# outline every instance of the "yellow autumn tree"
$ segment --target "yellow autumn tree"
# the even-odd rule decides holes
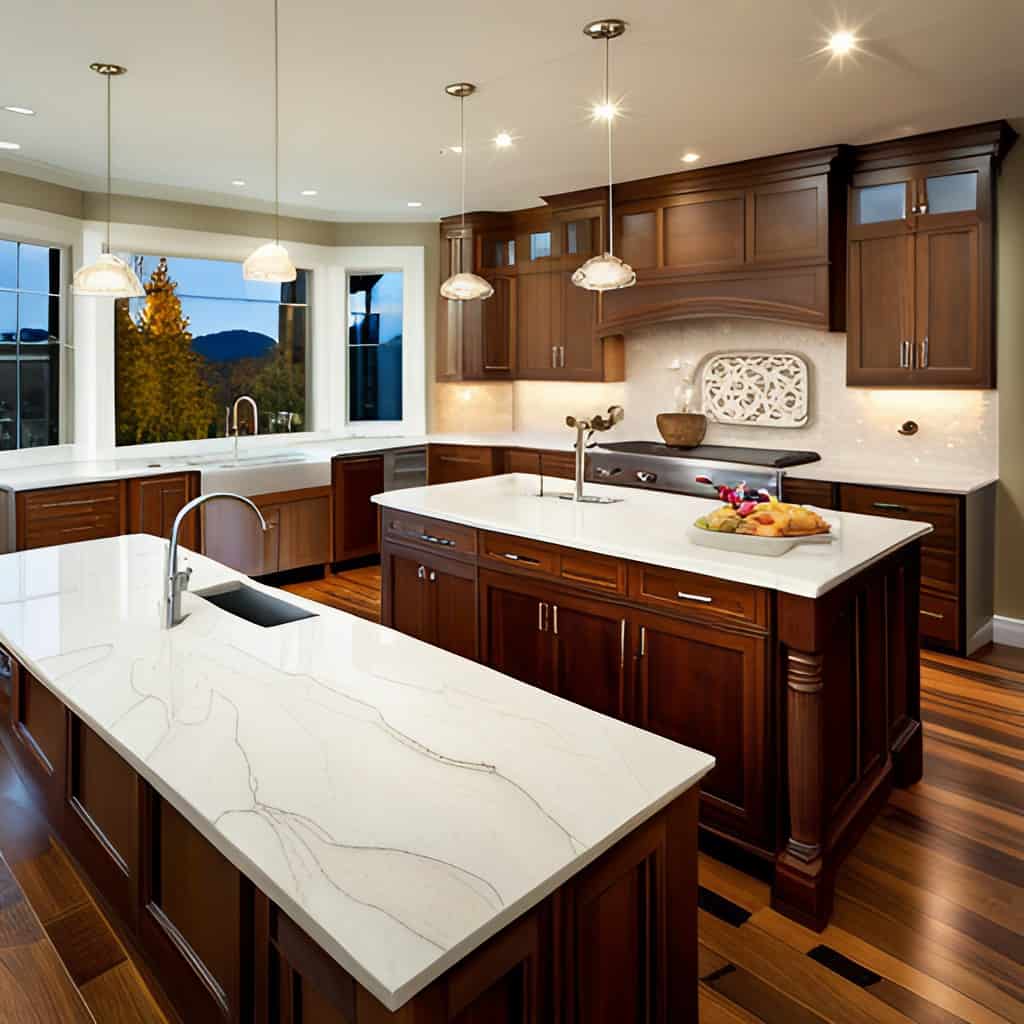
[[[136,321],[132,319],[127,300],[116,303],[115,326],[117,379],[116,394],[119,444],[199,439],[209,436],[217,411],[213,388],[202,372],[203,358],[192,350],[192,336],[165,258],[161,258],[145,286],[146,301]]]

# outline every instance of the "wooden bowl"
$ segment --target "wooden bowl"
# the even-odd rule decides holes
[[[707,426],[707,420],[705,414],[695,413],[665,413],[656,415],[656,423],[660,433],[667,444],[674,447],[691,448],[698,446],[704,439]]]

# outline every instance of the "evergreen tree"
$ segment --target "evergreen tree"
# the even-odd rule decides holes
[[[118,443],[141,443],[205,438],[210,434],[217,412],[213,389],[202,373],[204,359],[193,351],[188,318],[183,315],[181,304],[165,258],[161,258],[145,286],[146,300],[137,322],[133,322],[126,302],[118,302],[116,315]]]

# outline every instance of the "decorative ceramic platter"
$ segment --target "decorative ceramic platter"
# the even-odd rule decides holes
[[[747,554],[773,557],[783,555],[797,545],[804,544],[826,545],[832,543],[836,538],[833,532],[803,536],[785,537],[767,537],[710,530],[693,525],[690,528],[690,538],[695,545]]]

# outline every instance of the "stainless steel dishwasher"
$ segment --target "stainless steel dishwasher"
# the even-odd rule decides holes
[[[382,451],[383,465],[383,491],[390,491],[427,485],[427,466],[426,445]]]

